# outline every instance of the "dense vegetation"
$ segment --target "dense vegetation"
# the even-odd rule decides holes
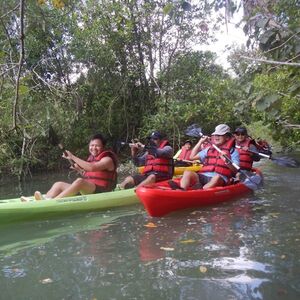
[[[275,139],[290,147],[299,145],[300,129],[299,95],[300,16],[299,2],[295,0],[243,1],[238,5],[244,6],[245,32],[249,36],[248,48],[234,49],[230,59],[236,77],[229,76],[222,67],[215,64],[215,53],[195,51],[193,46],[210,42],[218,26],[226,26],[230,15],[240,8],[235,1],[223,0],[190,1],[178,0],[97,0],[9,1],[1,0],[0,61],[1,70],[0,85],[0,172],[17,174],[20,178],[32,170],[57,168],[59,149],[50,144],[48,134],[50,124],[68,148],[82,155],[86,155],[86,143],[91,134],[100,131],[107,135],[112,145],[118,140],[129,140],[134,137],[142,138],[153,129],[162,129],[176,146],[182,142],[184,129],[192,123],[199,123],[205,132],[210,132],[217,123],[225,122],[233,127],[242,123],[258,131],[267,126]]]

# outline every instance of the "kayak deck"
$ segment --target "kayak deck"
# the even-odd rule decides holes
[[[175,166],[174,171],[174,176],[182,175],[186,170],[191,171],[197,172],[198,171],[201,169],[202,165],[198,164],[194,164],[190,166],[181,166],[179,167]],[[138,172],[141,173],[143,172],[144,168],[143,166],[139,167],[138,168]]]
[[[168,181],[159,182],[153,185],[141,187],[137,188],[136,193],[149,215],[153,217],[160,217],[172,212],[179,210],[196,207],[207,206],[229,201],[250,193],[259,188],[262,180],[262,175],[259,170],[255,170],[256,173],[253,176],[257,183],[253,180],[248,178],[243,182],[238,183],[221,187],[217,187],[205,190],[201,189],[195,190],[191,189],[184,191],[179,189],[173,190],[169,186]],[[173,180],[179,183],[180,179],[178,178]],[[251,185],[248,185],[250,181]]]
[[[27,202],[22,202],[20,198],[4,200],[0,200],[0,223],[33,218],[39,218],[64,214],[69,214],[77,212],[101,210],[116,207],[124,206],[139,203],[138,199],[133,189],[124,190],[111,192],[76,196],[57,199],[42,200],[38,201],[35,200]]]

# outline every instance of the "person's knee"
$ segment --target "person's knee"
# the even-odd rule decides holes
[[[131,176],[127,176],[120,185],[122,188],[126,189],[133,188],[135,185],[134,178]]]
[[[82,178],[78,178],[74,181],[73,181],[72,185],[75,186],[81,187],[86,181],[84,181],[86,180]]]
[[[55,182],[52,187],[55,188],[62,188],[64,184],[64,182],[58,181],[60,182]]]
[[[190,179],[193,173],[193,172],[189,170],[185,170],[183,174],[183,177],[181,178]]]
[[[156,180],[156,176],[153,174],[152,174],[148,176],[147,179],[148,182],[155,182]]]
[[[127,176],[124,180],[123,182],[125,183],[129,183],[134,181],[132,176]]]

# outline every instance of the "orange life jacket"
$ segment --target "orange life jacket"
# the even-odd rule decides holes
[[[156,157],[150,154],[148,154],[146,158],[145,168],[144,166],[143,174],[151,172],[155,172],[166,173],[170,175],[172,178],[174,170],[173,162],[173,158]],[[168,140],[164,140],[159,146],[158,149],[162,149],[164,147],[168,144]]]
[[[199,172],[203,173],[204,172],[215,172],[221,175],[223,175],[229,178],[235,175],[233,171],[226,165],[224,160],[220,157],[220,153],[211,145],[208,150],[207,153],[203,166]],[[234,149],[235,140],[232,138],[219,147],[228,157],[230,160],[231,158],[231,154]]]
[[[101,160],[102,158],[107,157],[111,157],[113,161],[114,165],[114,170],[112,171],[105,170],[99,171],[86,171],[84,174],[84,178],[98,186],[99,186],[105,189],[103,190],[111,191],[115,188],[117,180],[117,158],[115,154],[111,151],[109,150],[105,150],[107,151],[103,151],[96,157],[92,156],[92,155],[88,158],[87,162],[95,163]]]
[[[235,148],[238,150],[240,157],[240,168],[244,170],[249,170],[249,172],[252,168],[253,163],[253,159],[251,153],[240,148]],[[246,140],[241,143],[238,143],[236,140],[236,144],[241,147],[249,147],[253,140],[249,138],[246,139]]]
[[[182,146],[180,154],[178,157],[179,159],[184,160],[190,160],[190,156],[192,151],[192,149],[187,150],[184,146],[183,148]]]

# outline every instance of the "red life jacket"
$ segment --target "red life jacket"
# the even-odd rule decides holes
[[[207,153],[206,160],[205,158],[204,164],[200,171],[201,173],[206,172],[215,172],[221,175],[223,175],[229,178],[235,175],[235,173],[225,164],[224,160],[220,157],[220,153],[211,145],[208,150]],[[231,152],[234,151],[234,147],[235,141],[234,139],[230,139],[218,148],[220,148],[231,160]]]
[[[97,157],[90,155],[87,161],[93,163],[95,163],[101,160],[102,158],[107,157],[111,157],[113,161],[114,165],[114,170],[112,171],[105,170],[99,171],[86,171],[84,174],[84,178],[98,186],[99,186],[105,189],[103,190],[111,191],[115,188],[117,180],[117,157],[112,151],[106,150],[100,153]]]
[[[182,160],[190,160],[190,156],[192,151],[192,149],[188,150],[184,147],[182,147],[181,150],[180,154],[178,158]]]
[[[170,175],[172,178],[174,169],[173,164],[173,158],[156,157],[152,155],[148,154],[146,158],[146,163],[143,172],[143,174],[151,172],[155,172],[166,173]],[[158,149],[162,149],[164,147],[168,144],[168,140],[164,140],[159,146]]]
[[[238,150],[240,157],[240,168],[244,170],[249,170],[249,172],[252,168],[253,163],[253,159],[251,153],[240,148],[235,148]],[[253,140],[249,138],[246,139],[246,140],[241,143],[236,142],[237,145],[243,147],[248,147],[249,149],[250,144],[253,143]]]

